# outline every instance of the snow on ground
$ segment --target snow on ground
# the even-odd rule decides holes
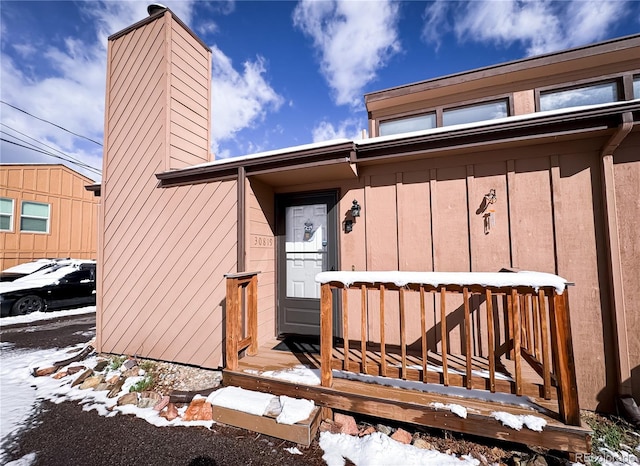
[[[36,414],[41,400],[47,400],[57,403],[71,401],[79,403],[85,411],[94,410],[101,416],[115,416],[119,414],[135,415],[158,427],[185,426],[204,426],[210,429],[214,421],[184,421],[178,418],[170,422],[160,416],[153,408],[139,408],[134,405],[117,406],[117,398],[107,398],[107,391],[82,390],[70,385],[75,376],[68,376],[57,380],[50,376],[32,377],[32,371],[38,367],[48,367],[57,361],[66,359],[82,350],[82,345],[61,349],[31,350],[14,349],[11,344],[2,344],[2,363],[0,369],[0,435],[3,440],[0,446],[0,464],[4,464],[5,451],[22,429],[27,428],[30,416]],[[455,464],[460,465],[477,465],[477,461],[467,457],[459,458],[432,450],[422,450],[410,445],[401,444],[380,433],[359,438],[339,434],[321,433],[321,443],[328,465],[344,465],[347,457],[356,465],[416,464],[429,465]],[[224,401],[229,408],[255,412],[257,404],[265,409],[270,404],[261,399],[261,394],[236,387],[226,387],[217,391],[218,396],[210,396],[213,403]],[[314,406],[312,401],[279,396],[281,410],[280,419],[287,423],[298,422],[307,418]],[[37,461],[37,453],[31,453],[10,465],[15,466],[27,466]],[[129,377],[122,389],[121,394],[127,393],[130,387],[143,377],[144,371],[140,371],[140,377]],[[93,367],[98,361],[95,355],[81,361],[84,366]],[[287,448],[288,453],[297,455],[302,453],[297,448]],[[184,414],[186,406],[179,410],[180,415]],[[268,394],[269,398],[277,398]]]
[[[459,457],[442,453],[435,450],[421,449],[400,443],[381,433],[377,432],[360,438],[344,434],[332,434],[324,431],[320,436],[320,445],[324,452],[323,458],[329,466],[345,466],[345,457],[357,465],[393,466],[398,465],[408,466],[413,465],[445,465],[466,466],[478,465],[479,461],[468,456]]]
[[[44,320],[49,320],[54,318],[77,315],[95,313],[96,311],[96,306],[89,306],[85,307],[74,309],[45,312],[35,312],[25,315],[4,317],[0,318],[0,326],[4,327],[11,325],[29,323]]]

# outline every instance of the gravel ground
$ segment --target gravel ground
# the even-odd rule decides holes
[[[71,402],[58,403],[44,402],[39,413],[30,423],[38,426],[23,433],[16,444],[8,451],[7,460],[13,461],[35,451],[37,455],[34,465],[52,466],[145,465],[191,465],[195,466],[252,465],[304,465],[317,466],[326,464],[321,458],[323,453],[316,441],[308,448],[298,446],[303,455],[293,455],[284,449],[296,445],[289,442],[231,427],[214,424],[211,430],[201,427],[171,427],[159,428],[133,416],[119,415],[107,418],[98,415],[95,411],[83,412],[82,406]]]

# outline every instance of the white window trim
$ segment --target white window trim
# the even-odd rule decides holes
[[[20,219],[20,232],[24,233],[43,234],[49,234],[50,232],[51,204],[42,202],[34,201],[27,201],[23,200],[21,204]],[[22,207],[25,203],[38,204],[47,206],[48,210],[47,216],[45,217],[30,215],[24,215],[22,212]],[[28,230],[22,229],[22,218],[46,220],[46,231],[38,231]]]
[[[11,198],[1,197],[0,199],[3,199],[11,201],[11,212],[8,214],[4,213],[0,213],[0,215],[6,216],[8,215],[10,219],[10,224],[9,229],[4,229],[0,228],[0,231],[5,232],[13,232],[14,230],[15,207],[15,200]]]

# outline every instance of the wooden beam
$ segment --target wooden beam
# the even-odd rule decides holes
[[[487,289],[486,292],[486,306],[487,316],[488,338],[488,356],[489,372],[490,376],[489,381],[489,389],[493,394],[495,391],[495,340],[495,334],[493,314],[493,303],[491,290]]]
[[[551,325],[556,329],[552,334],[553,339],[552,344],[557,364],[555,372],[558,386],[558,402],[561,419],[567,424],[581,426],[578,398],[576,377],[572,343],[570,322],[567,291],[559,295],[554,290],[553,305],[550,309]]]
[[[421,329],[421,347],[422,355],[423,375],[422,380],[425,381],[427,380],[428,360],[428,353],[426,331],[426,320],[425,297],[425,293],[424,286],[420,286],[420,307]]]
[[[590,430],[573,426],[563,426],[549,417],[548,424],[541,433],[526,428],[518,431],[502,425],[489,414],[493,409],[491,403],[476,403],[472,400],[468,401],[476,408],[484,408],[485,415],[469,412],[466,419],[461,418],[447,410],[439,410],[431,406],[431,402],[447,402],[446,395],[417,392],[405,389],[377,386],[375,390],[371,390],[371,384],[353,381],[336,380],[333,388],[318,386],[302,385],[275,379],[266,378],[242,372],[224,371],[223,376],[224,385],[240,386],[246,389],[313,400],[317,404],[335,409],[407,423],[453,431],[528,445],[573,452],[590,452]],[[500,411],[507,411],[516,414],[531,414],[528,410],[514,406],[498,405]],[[460,403],[459,398],[452,398],[452,402]]]
[[[384,284],[380,284],[380,316],[379,320],[380,332],[380,356],[381,360],[380,371],[380,375],[387,376],[386,348],[385,333],[385,288]]]
[[[333,332],[333,314],[332,291],[329,284],[322,284],[321,289],[320,330],[321,336],[320,340],[321,350],[321,384],[325,387],[329,387],[333,384],[332,375]]]
[[[365,374],[367,370],[366,356],[367,352],[367,310],[367,286],[363,284],[361,287],[361,364],[362,370]]]
[[[239,309],[238,294],[237,279],[231,278],[226,278],[226,301],[225,305],[226,317],[226,363],[225,367],[235,371],[238,366],[238,330],[237,326]]]
[[[465,343],[466,372],[466,388],[469,389],[472,387],[472,354],[471,331],[471,323],[470,308],[468,288],[464,287],[463,290],[464,312]]]
[[[346,371],[347,366],[349,368],[350,351],[349,344],[349,327],[348,322],[349,318],[348,297],[348,288],[342,288],[342,305],[343,341],[344,356],[343,361],[343,367]]]
[[[406,380],[407,376],[407,350],[406,329],[405,306],[405,289],[401,288],[399,292],[399,302],[400,334],[401,356],[401,378]]]
[[[248,285],[247,286],[247,304],[248,335],[250,339],[250,344],[246,354],[252,356],[257,354],[259,345],[258,338],[258,319],[257,314],[258,292],[258,275],[252,276]]]
[[[449,384],[448,370],[447,363],[447,340],[448,334],[447,330],[446,313],[446,289],[443,285],[440,290],[440,312],[441,334],[441,350],[442,358],[443,380],[443,384],[448,387]]]

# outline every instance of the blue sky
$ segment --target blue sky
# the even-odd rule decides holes
[[[213,52],[212,87],[212,151],[219,159],[342,137],[358,139],[368,123],[362,94],[422,80],[640,32],[640,0],[591,1],[583,0],[548,1],[496,0],[409,2],[363,1],[176,1],[164,0],[165,4],[203,39]],[[146,7],[151,2],[129,1],[0,1],[0,99],[0,137],[0,155],[2,163],[57,163],[61,160],[17,146],[33,144],[40,149],[101,169],[101,146],[40,120],[35,116],[100,143],[103,137],[107,37],[147,16]],[[68,164],[99,182],[100,175]]]

